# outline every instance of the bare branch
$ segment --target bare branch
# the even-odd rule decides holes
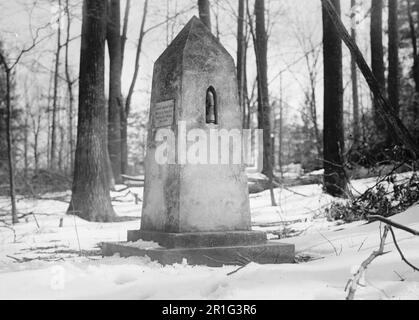
[[[393,231],[392,227],[389,227],[389,229],[391,233],[393,240],[394,244],[400,255],[402,260],[403,261],[408,265],[415,271],[419,271],[419,269],[412,264],[406,259],[397,242],[394,231]]]
[[[349,290],[346,300],[353,300],[360,280],[368,267],[376,258],[385,254],[384,249],[385,243],[389,230],[390,227],[386,226],[385,227],[384,232],[381,238],[380,246],[378,250],[373,252],[361,265],[357,272],[354,274],[353,278],[349,280],[347,285],[345,289],[345,291]]]
[[[367,216],[367,219],[372,222],[375,221],[379,221],[384,223],[390,226],[407,232],[413,235],[418,236],[419,236],[419,231],[417,231],[408,227],[395,222],[389,219],[385,218],[381,216],[373,215],[369,215],[371,216]]]

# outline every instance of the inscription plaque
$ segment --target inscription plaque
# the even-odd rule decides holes
[[[165,101],[157,103],[156,103],[154,107],[153,120],[153,124],[155,128],[158,128],[170,126],[173,124],[174,116],[174,100],[167,100],[169,101]]]

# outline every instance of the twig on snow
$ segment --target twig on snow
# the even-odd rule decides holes
[[[349,291],[346,300],[353,300],[360,280],[364,274],[369,265],[378,257],[386,254],[384,251],[385,243],[390,227],[386,225],[380,242],[380,246],[378,250],[373,252],[361,265],[357,272],[354,274],[353,278],[348,281],[345,291]]]

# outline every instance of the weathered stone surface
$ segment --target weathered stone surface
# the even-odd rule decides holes
[[[267,244],[248,246],[217,247],[209,248],[182,248],[168,249],[162,248],[146,250],[139,247],[135,242],[127,243],[102,243],[102,253],[106,256],[111,256],[116,253],[119,253],[121,257],[139,256],[141,257],[148,256],[151,260],[156,261],[164,265],[168,265],[176,263],[182,263],[183,259],[186,259],[188,264],[193,265],[205,265],[211,267],[220,267],[224,265],[240,265],[244,257],[250,261],[262,264],[294,263],[295,250],[294,245],[286,244],[282,244],[270,241]]]
[[[145,183],[141,230],[174,233],[225,231],[251,231],[251,225],[247,181],[243,165],[180,164],[179,146],[182,142],[178,140],[175,151],[178,164],[160,165],[156,163],[155,156],[157,145],[155,137],[158,128],[152,124],[166,123],[166,117],[156,122],[154,118],[154,111],[159,104],[166,101],[174,101],[174,119],[171,127],[178,137],[178,125],[181,120],[186,123],[185,131],[198,128],[208,131],[212,129],[235,129],[242,130],[242,117],[238,101],[234,61],[225,49],[198,18],[193,17],[156,62],[154,68],[147,150],[145,165]],[[215,89],[218,112],[218,124],[206,124],[206,92],[211,85]]]
[[[128,242],[102,244],[102,253],[108,256],[118,253],[123,257],[134,256],[146,256],[163,264],[181,263],[184,258],[192,265],[202,264],[214,267],[225,265],[237,265],[245,259],[262,264],[293,263],[295,249],[293,245],[268,242],[265,232],[251,231],[251,223],[248,186],[244,165],[231,162],[224,164],[188,164],[182,151],[195,142],[189,142],[181,133],[186,133],[193,129],[202,129],[208,138],[215,129],[228,131],[235,129],[240,133],[242,129],[242,115],[238,101],[238,92],[234,61],[225,49],[198,18],[193,17],[156,62],[154,68],[147,147],[147,153],[145,161],[145,180],[143,206],[141,221],[141,230],[128,232]],[[171,128],[176,137],[175,149],[168,152],[175,155],[176,164],[158,164],[155,157],[159,142],[155,136],[160,128]],[[139,243],[134,242],[140,239],[157,242],[162,247],[148,250],[142,249]]]
[[[214,247],[240,246],[265,244],[267,241],[267,237],[265,232],[257,231],[246,231],[224,232],[209,232],[187,233],[171,233],[153,232],[138,230],[128,231],[128,242],[134,242],[140,240],[157,242],[161,246],[169,249],[176,248],[191,248]]]

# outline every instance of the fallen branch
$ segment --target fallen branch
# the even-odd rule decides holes
[[[411,263],[406,259],[398,244],[393,230],[392,227],[389,227],[389,229],[391,233],[393,240],[394,244],[396,248],[399,253],[402,260],[404,262],[409,266],[415,271],[419,271],[419,269]]]
[[[346,300],[353,300],[360,280],[368,267],[376,258],[385,254],[384,249],[385,243],[390,227],[386,225],[383,234],[381,238],[380,246],[378,250],[373,252],[361,265],[357,272],[354,274],[353,278],[349,280],[346,286],[345,291],[349,291]]]
[[[382,216],[374,215],[369,215],[371,216],[367,216],[367,218],[370,222],[379,221],[386,224],[390,226],[407,232],[413,235],[418,236],[419,236],[419,231],[417,231],[408,227],[395,222]]]
[[[238,272],[244,268],[252,262],[249,262],[241,266],[235,270],[231,272],[228,273],[227,276],[230,276]]]

